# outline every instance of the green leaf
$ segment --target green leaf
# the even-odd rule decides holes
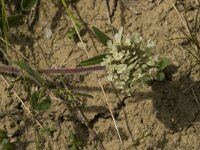
[[[44,82],[42,78],[39,73],[31,68],[30,66],[23,62],[15,62],[16,66],[17,65],[27,73],[28,73],[28,74],[38,85],[43,86]]]
[[[10,16],[7,18],[8,20],[9,27],[10,26],[16,25],[20,23],[23,17],[22,15],[12,15],[14,16]],[[0,25],[2,28],[3,24],[3,17],[0,17]]]
[[[24,11],[30,11],[37,2],[39,0],[22,0],[21,3],[21,9]]]
[[[44,110],[48,110],[50,108],[51,104],[50,96],[49,98],[48,96],[45,100],[37,104],[37,106],[33,109],[37,110],[41,110],[39,111]]]
[[[1,141],[5,138],[7,138],[7,131],[5,131],[0,129],[0,141]]]
[[[87,66],[99,64],[103,61],[103,58],[107,57],[105,56],[110,54],[100,54],[98,55],[88,59],[81,62],[80,63],[81,66]]]
[[[31,96],[31,100],[30,98],[32,108],[35,110],[40,110],[38,111],[45,110],[49,109],[51,105],[51,101],[49,96],[46,96],[45,90],[43,89],[39,89],[41,90],[35,91]]]
[[[14,150],[14,145],[11,143],[10,143],[9,139],[5,138],[0,142],[0,149],[1,147],[5,150]]]
[[[166,58],[160,58],[159,60],[159,64],[158,68],[161,70],[165,69],[169,64],[169,60]]]
[[[159,72],[158,75],[158,80],[161,81],[162,81],[166,80],[166,76],[164,72]]]
[[[112,39],[110,38],[99,29],[98,28],[93,26],[92,28],[96,36],[99,40],[100,42],[106,46],[107,46],[107,41]]]

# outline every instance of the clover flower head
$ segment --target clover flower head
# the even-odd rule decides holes
[[[118,32],[116,35],[115,33],[114,40],[115,45],[120,45],[121,43],[123,31],[123,27],[121,27]]]
[[[146,41],[137,33],[126,35],[123,34],[123,28],[119,28],[121,29],[115,35],[113,40],[108,40],[107,45],[108,51],[110,54],[106,56],[101,64],[101,65],[106,67],[106,71],[108,80],[114,82],[115,85],[125,93],[129,95],[130,95],[130,89],[134,84],[142,82],[146,80],[147,79],[156,79],[158,71],[159,55],[153,55],[151,52],[155,45],[154,44],[150,39]]]

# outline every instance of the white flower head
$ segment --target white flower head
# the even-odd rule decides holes
[[[107,54],[105,58],[103,58],[103,60],[100,65],[102,66],[106,66],[112,62],[113,60],[112,56],[108,55]]]
[[[121,60],[123,58],[124,54],[121,52],[117,53],[117,52],[113,54],[113,58],[117,61]]]
[[[138,79],[142,77],[143,76],[142,73],[142,69],[140,68],[133,73],[133,77],[138,78]]]
[[[135,41],[133,42],[137,44],[141,42],[143,39],[139,34],[140,33],[133,33],[132,36],[132,40]]]
[[[149,40],[147,42],[147,46],[145,47],[149,48],[153,48],[155,45],[155,43],[153,41]]]
[[[115,34],[114,41],[114,43],[116,46],[121,44],[122,37],[123,31],[123,27],[121,27],[118,32],[119,33]]]
[[[107,65],[106,68],[108,74],[112,74],[114,72],[116,65],[117,64],[113,64],[111,65]]]
[[[125,85],[125,82],[123,81],[116,81],[115,84],[119,89],[123,89]]]
[[[110,49],[112,46],[112,41],[110,40],[108,40],[107,43],[108,48]]]
[[[124,92],[129,95],[130,89],[134,84],[139,82],[139,83],[146,80],[147,79],[156,79],[157,77],[157,72],[159,71],[157,68],[159,60],[159,56],[157,55],[154,56],[151,52],[152,48],[154,47],[154,43],[150,40],[146,41],[137,33],[133,33],[131,36],[127,36],[123,34],[123,28],[120,28],[119,32],[115,35],[113,40],[109,40],[107,43],[107,47],[110,54],[106,56],[101,64],[101,65],[106,67],[107,79],[110,81],[114,82],[115,85]]]
[[[125,64],[120,64],[116,66],[115,69],[116,70],[118,74],[120,74],[127,69],[127,65]]]
[[[113,44],[109,50],[110,53],[113,54],[118,53],[118,50],[116,46],[114,45]]]
[[[130,38],[126,38],[124,41],[124,45],[127,46],[131,46],[131,39]]]
[[[127,69],[120,74],[120,79],[126,81],[129,79],[130,74],[130,70],[128,69]]]
[[[154,79],[158,79],[157,78],[158,69],[156,67],[149,69],[149,72],[148,72],[150,76]]]

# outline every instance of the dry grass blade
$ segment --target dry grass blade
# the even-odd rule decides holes
[[[83,45],[85,44],[82,39],[76,25],[73,19],[71,17],[71,21],[74,27],[79,38],[79,39]],[[88,58],[89,58],[89,54],[86,48],[84,46],[84,50]]]
[[[108,20],[108,24],[110,25],[111,24],[111,20],[109,11],[108,0],[104,0],[105,5],[106,9],[106,12]]]
[[[43,127],[41,124],[29,109],[25,104],[18,94],[16,92],[14,89],[11,89],[14,94],[18,99],[27,111],[33,118],[39,126],[40,128],[44,128]],[[4,75],[0,75],[3,80],[7,85],[9,88],[10,85],[7,80],[2,76]]]
[[[180,13],[174,3],[171,1],[172,5],[177,13],[184,26],[190,35],[190,31],[187,25],[187,23],[182,14],[183,13]]]
[[[197,37],[196,32],[193,33],[189,26],[187,19],[188,18],[184,18],[184,17],[181,12],[180,12],[172,1],[171,0],[172,5],[176,11],[181,21],[188,33],[188,35],[186,34],[182,31],[182,32],[186,38],[187,39],[192,42],[192,43],[194,47],[195,52],[196,50],[197,55],[193,55],[195,54],[191,51],[193,50],[190,50],[185,47],[184,47],[199,63],[200,61],[200,59],[197,57],[200,57],[200,49],[199,42]],[[198,16],[200,7],[198,1],[195,2],[198,4],[198,9],[195,20],[195,29],[197,28]]]
[[[0,36],[0,40],[6,44],[8,45],[6,46],[8,46],[18,54],[27,61],[29,62],[28,58],[25,57],[22,53],[17,50],[18,49],[12,48],[14,47],[5,40],[1,37]]]
[[[110,105],[108,101],[108,99],[106,95],[103,87],[100,81],[99,79],[98,81],[102,91],[107,105],[111,114],[112,120],[113,118],[114,125],[116,129],[118,136],[123,147],[123,142],[120,134],[117,126],[116,121],[115,119],[112,111]]]
[[[196,5],[199,5],[199,1],[197,0],[194,1],[198,4]]]
[[[199,108],[200,108],[200,103],[193,89],[193,87],[191,90],[195,100]]]

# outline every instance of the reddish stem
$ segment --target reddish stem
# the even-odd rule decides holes
[[[93,66],[91,67],[87,67],[73,68],[69,69],[71,68],[62,68],[54,69],[56,68],[50,69],[42,69],[36,70],[42,73],[49,74],[71,74],[84,73],[103,70],[106,68],[102,66]],[[17,68],[9,66],[0,66],[0,73],[15,74],[20,74],[21,70]]]

